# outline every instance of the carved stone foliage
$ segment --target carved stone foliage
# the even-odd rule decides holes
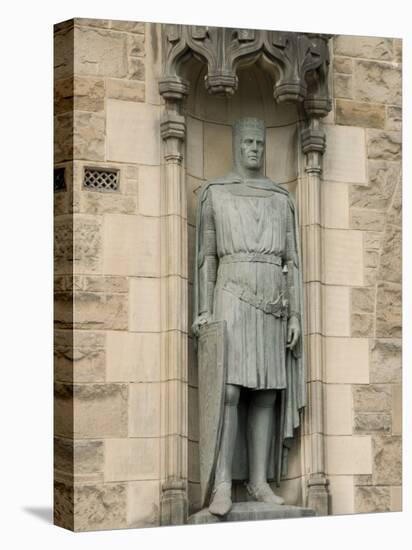
[[[164,27],[165,42],[163,76],[160,81],[160,92],[165,99],[181,99],[189,92],[189,83],[184,77],[184,64],[192,55],[207,66],[207,73],[205,77],[205,85],[210,94],[232,95],[236,92],[238,83],[237,70],[243,65],[251,64],[261,58],[270,66],[274,82],[274,97],[277,102],[304,102],[305,108],[313,116],[325,116],[330,109],[330,101],[328,97],[327,76],[329,57],[327,43],[328,35],[288,32],[169,24]]]

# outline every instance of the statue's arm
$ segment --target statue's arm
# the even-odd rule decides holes
[[[216,282],[218,263],[216,241],[216,235],[212,204],[210,193],[208,191],[202,206],[200,223],[198,229],[199,233],[198,240],[198,257],[203,258],[198,268],[198,317],[194,322],[194,331],[196,332],[199,326],[210,320],[213,315],[213,311],[214,291]]]
[[[299,235],[296,235],[296,228],[294,214],[290,206],[288,205],[286,227],[286,250],[285,259],[287,267],[288,306],[288,346],[293,349],[296,345],[299,339],[301,331],[301,314],[302,312],[300,300],[300,269],[297,242]]]

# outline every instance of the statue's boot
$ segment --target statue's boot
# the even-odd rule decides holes
[[[256,486],[249,483],[245,483],[248,494],[255,500],[259,502],[269,503],[274,504],[280,505],[284,504],[284,499],[273,492],[268,483],[264,482]]]
[[[211,501],[209,507],[209,512],[214,515],[221,516],[225,516],[230,510],[232,506],[231,493],[231,482],[220,482],[217,486],[213,492]]]

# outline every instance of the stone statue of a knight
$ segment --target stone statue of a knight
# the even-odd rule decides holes
[[[251,499],[280,506],[284,500],[274,492],[270,484],[278,486],[287,469],[287,453],[300,422],[300,413],[306,402],[306,391],[302,341],[303,327],[303,298],[297,215],[294,202],[289,192],[262,174],[265,145],[265,128],[263,122],[254,118],[244,118],[235,123],[233,131],[234,170],[223,177],[205,183],[200,193],[197,215],[193,334],[198,337],[200,424],[200,460],[202,504],[214,515],[225,516],[232,507],[231,489],[233,480],[243,480]]]

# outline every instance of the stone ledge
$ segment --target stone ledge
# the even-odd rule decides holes
[[[212,514],[205,508],[189,517],[188,524],[201,524],[218,523],[236,521],[252,521],[257,520],[282,519],[304,517],[311,517],[316,516],[316,512],[309,508],[300,507],[288,505],[274,505],[265,503],[253,502],[242,502],[234,504],[231,511],[225,517],[221,518]]]

